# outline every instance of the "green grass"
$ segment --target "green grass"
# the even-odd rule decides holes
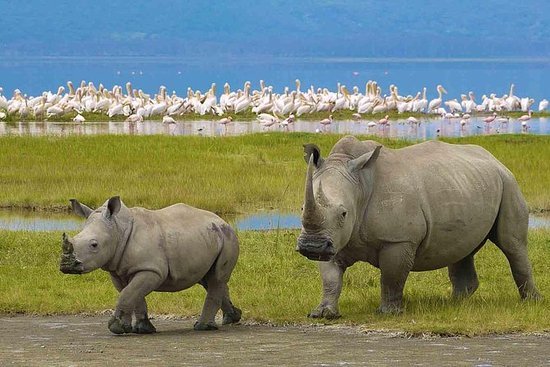
[[[176,202],[183,202],[222,214],[240,213],[260,209],[298,210],[303,200],[303,188],[306,165],[303,159],[302,144],[310,142],[320,145],[324,157],[341,136],[328,134],[286,133],[262,133],[250,135],[220,138],[153,136],[112,136],[29,137],[5,136],[0,138],[0,207],[31,208],[38,210],[66,210],[70,197],[92,206],[99,206],[111,195],[120,195],[127,205],[160,208]],[[546,187],[550,181],[550,136],[516,135],[444,139],[461,144],[473,143],[485,146],[515,174],[532,212],[550,210],[550,190]],[[409,145],[414,142],[399,140],[382,140],[374,138],[389,147],[397,148]]]
[[[397,316],[384,316],[374,313],[380,301],[379,271],[368,264],[359,263],[350,268],[344,276],[344,286],[340,302],[340,310],[344,317],[335,323],[361,325],[368,329],[402,330],[413,334],[426,333],[478,335],[490,333],[550,331],[550,319],[548,315],[550,291],[550,231],[530,231],[529,246],[536,283],[546,300],[538,302],[521,302],[504,255],[490,242],[475,257],[481,287],[471,298],[461,301],[450,300],[450,286],[446,269],[420,273],[411,273],[405,289],[405,313]],[[114,308],[117,296],[107,273],[100,270],[81,276],[61,274],[58,269],[61,238],[61,232],[18,232],[0,231],[0,295],[0,313],[15,313],[62,314],[67,313],[96,312]],[[320,301],[321,285],[316,263],[306,259],[293,251],[298,231],[260,232],[246,231],[238,233],[241,245],[241,256],[231,279],[230,288],[234,303],[243,310],[243,320],[279,323],[305,323],[314,322],[304,316]],[[200,311],[205,293],[199,285],[185,291],[174,293],[154,293],[148,296],[149,310],[155,314],[173,314],[183,316],[196,316]]]

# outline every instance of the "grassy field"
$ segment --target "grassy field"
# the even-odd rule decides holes
[[[366,263],[356,264],[346,272],[340,306],[343,317],[337,323],[361,325],[369,329],[403,330],[413,334],[425,333],[478,335],[488,333],[550,331],[550,319],[548,315],[550,291],[550,231],[537,230],[530,233],[530,257],[533,261],[535,280],[546,300],[538,302],[521,302],[504,255],[492,244],[487,244],[475,258],[481,286],[472,298],[461,301],[450,300],[450,283],[445,269],[430,272],[412,273],[405,288],[405,313],[397,316],[384,316],[374,313],[380,301],[379,271]],[[0,313],[37,313],[42,314],[96,312],[114,308],[117,296],[107,273],[100,270],[84,275],[62,275],[58,269],[61,239],[61,232],[18,232],[0,231],[0,295]],[[234,303],[243,310],[243,320],[283,323],[305,323],[314,322],[304,316],[319,303],[321,288],[317,265],[294,252],[297,231],[249,232],[238,233],[241,244],[241,256],[231,279],[230,288]],[[199,285],[183,292],[173,293],[154,293],[148,296],[149,310],[154,314],[173,314],[181,316],[196,316],[200,311],[205,293]]]
[[[304,143],[317,143],[325,156],[341,136],[328,134],[286,133],[263,133],[250,135],[223,138],[152,136],[117,136],[25,137],[5,136],[0,138],[0,207],[31,208],[38,210],[66,210],[70,197],[92,206],[101,205],[108,197],[119,194],[127,205],[157,208],[177,202],[183,202],[219,213],[227,214],[253,211],[259,209],[299,210],[303,200],[303,189],[306,165],[302,157]],[[533,212],[550,210],[550,136],[516,135],[447,139],[443,140],[460,144],[474,143],[484,146],[506,165],[515,175]],[[379,140],[388,147],[399,148],[413,143],[408,140]]]

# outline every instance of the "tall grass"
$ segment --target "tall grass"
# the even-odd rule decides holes
[[[24,207],[49,210],[66,209],[69,198],[76,198],[85,203],[94,206],[100,205],[110,196],[119,194],[127,205],[157,208],[177,202],[183,202],[219,213],[235,213],[257,209],[274,208],[285,210],[299,208],[303,199],[303,185],[306,167],[303,157],[302,144],[310,142],[317,143],[325,156],[341,136],[335,135],[296,133],[264,133],[243,136],[219,138],[152,136],[122,136],[16,137],[0,137],[0,207]],[[550,191],[546,188],[550,180],[550,136],[510,136],[478,137],[445,140],[460,144],[473,143],[484,146],[508,166],[516,176],[532,211],[550,210]],[[414,143],[402,140],[379,140],[389,147],[398,148]]]
[[[446,269],[411,274],[405,288],[405,313],[397,316],[383,316],[375,312],[380,300],[379,271],[368,264],[359,263],[350,268],[344,276],[344,285],[339,308],[343,316],[337,323],[360,324],[369,329],[398,329],[413,333],[427,332],[471,335],[500,332],[549,330],[550,265],[547,260],[550,256],[550,231],[536,230],[529,234],[530,257],[533,261],[535,280],[546,300],[538,302],[521,302],[505,257],[495,246],[489,243],[476,255],[476,264],[480,280],[480,288],[471,298],[461,301],[450,300],[450,285]],[[117,295],[106,272],[100,270],[81,276],[61,274],[58,269],[61,238],[61,232],[18,232],[0,231],[0,312],[27,312],[43,314],[84,312],[96,312],[114,308]],[[243,310],[243,319],[280,323],[314,323],[305,316],[320,301],[321,287],[317,265],[294,252],[297,231],[261,232],[245,231],[238,233],[241,245],[241,254],[230,283],[231,296],[235,304]],[[149,310],[154,314],[174,314],[182,316],[195,316],[200,312],[205,293],[201,286],[196,286],[186,291],[174,293],[154,293],[148,296]]]

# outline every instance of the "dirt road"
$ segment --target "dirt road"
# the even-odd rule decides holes
[[[149,366],[268,366],[469,366],[550,366],[550,334],[530,335],[510,335],[468,338],[407,338],[397,334],[378,332],[365,332],[355,327],[329,326],[273,327],[262,325],[241,325],[225,326],[214,332],[196,332],[192,330],[193,320],[183,319],[153,319],[159,333],[151,335],[112,335],[107,328],[108,315],[88,316],[77,315],[44,317],[24,316],[0,316],[0,366],[126,366],[130,365]]]

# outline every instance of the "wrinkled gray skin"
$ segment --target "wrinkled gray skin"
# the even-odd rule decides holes
[[[73,212],[87,219],[82,230],[73,239],[63,234],[63,251],[60,268],[63,273],[82,274],[100,268],[110,273],[113,284],[120,293],[115,312],[108,325],[111,332],[118,334],[129,333],[152,333],[156,331],[148,318],[145,297],[153,291],[172,292],[183,290],[199,283],[208,291],[201,315],[195,326],[195,330],[212,330],[217,328],[214,318],[220,307],[223,312],[223,324],[234,323],[240,321],[241,311],[232,305],[227,285],[239,254],[238,240],[232,228],[215,214],[183,204],[177,204],[158,210],[150,210],[142,208],[127,208],[117,196],[111,198],[100,208],[93,210],[73,199],[71,203]],[[132,314],[135,320],[132,327]]]
[[[541,298],[533,281],[531,265],[527,255],[528,210],[517,183],[511,172],[487,151],[476,145],[453,145],[437,141],[431,141],[396,150],[387,148],[374,141],[361,141],[349,136],[343,138],[335,145],[327,158],[323,159],[317,146],[310,144],[304,146],[304,157],[308,163],[301,233],[297,241],[297,251],[312,260],[319,260],[323,289],[321,304],[308,315],[315,318],[339,318],[338,301],[342,287],[342,279],[345,269],[358,261],[366,261],[381,270],[381,301],[379,313],[397,313],[402,311],[403,288],[410,271],[424,271],[447,267],[455,298],[473,294],[479,285],[474,263],[474,255],[489,239],[499,247],[508,259],[514,279],[522,299]]]

